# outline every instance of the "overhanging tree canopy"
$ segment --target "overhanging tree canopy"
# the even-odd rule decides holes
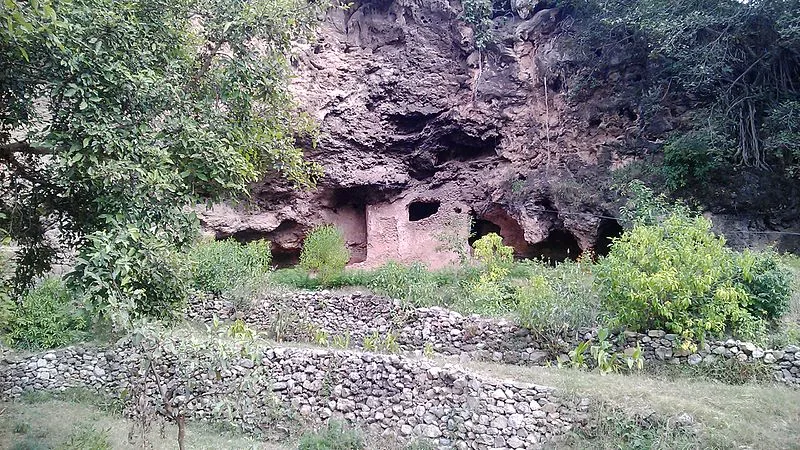
[[[154,301],[145,277],[177,275],[136,269],[138,263],[131,260],[129,270],[117,267],[123,255],[148,254],[156,265],[163,251],[187,241],[196,227],[185,206],[198,201],[214,201],[246,192],[247,186],[267,172],[280,173],[300,185],[313,184],[321,169],[304,161],[294,142],[295,132],[307,130],[309,124],[293,110],[287,87],[287,58],[292,40],[304,36],[313,24],[318,6],[305,0],[72,0],[48,2],[6,1],[1,8],[5,24],[0,36],[0,224],[19,244],[17,282],[19,287],[49,268],[59,243],[78,248],[80,255],[76,279],[92,296],[133,297],[144,303]],[[58,229],[58,239],[45,239],[44,232]]]

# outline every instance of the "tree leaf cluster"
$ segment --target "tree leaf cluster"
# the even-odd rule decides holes
[[[320,5],[304,0],[128,0],[83,0],[26,2],[5,0],[2,11],[6,27],[0,33],[0,227],[18,243],[16,286],[20,292],[38,275],[45,272],[64,249],[78,250],[79,266],[70,280],[93,296],[124,290],[123,280],[146,274],[142,262],[171,267],[167,250],[187,245],[194,238],[198,222],[186,206],[247,195],[248,186],[266,175],[286,177],[299,186],[313,186],[322,168],[306,161],[294,142],[299,135],[314,133],[310,120],[296,111],[287,87],[291,41],[304,38],[313,28]],[[126,257],[141,270],[116,269],[117,257]],[[141,302],[150,302],[152,289],[141,286]]]

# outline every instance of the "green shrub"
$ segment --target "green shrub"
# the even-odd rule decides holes
[[[304,241],[300,259],[300,266],[304,269],[319,276],[320,282],[326,286],[333,278],[341,274],[350,258],[350,253],[346,246],[345,240],[341,231],[333,225],[323,225],[313,229]]]
[[[748,308],[754,315],[770,320],[778,319],[788,311],[792,292],[790,272],[781,265],[778,255],[772,251],[756,253],[747,250],[736,257],[736,280],[744,287],[750,298]]]
[[[473,245],[475,258],[481,263],[481,272],[478,279],[469,284],[469,299],[479,312],[488,312],[501,313],[509,310],[513,299],[514,292],[507,279],[513,262],[513,248],[502,244],[502,237],[495,233],[490,233],[478,239]]]
[[[77,313],[73,295],[60,278],[53,277],[45,280],[25,293],[20,304],[12,308],[9,320],[5,328],[5,338],[12,346],[35,349],[45,349],[63,346],[77,340],[86,327],[86,323],[81,315]]]
[[[327,427],[315,432],[305,434],[299,441],[298,450],[362,450],[366,448],[364,437],[360,431],[350,428],[339,422],[330,422]]]
[[[668,188],[674,190],[686,187],[707,179],[720,165],[718,158],[713,150],[718,144],[718,139],[711,131],[701,130],[687,133],[669,141],[664,147],[664,170]]]
[[[437,286],[431,273],[423,263],[413,263],[407,267],[395,262],[389,262],[376,270],[368,286],[374,291],[392,298],[407,300],[416,304],[425,304],[436,291]]]
[[[189,251],[189,258],[192,263],[192,277],[195,288],[205,292],[217,295],[229,294],[247,284],[250,280],[259,278],[269,272],[271,259],[270,245],[268,241],[260,240],[242,244],[232,239],[217,241],[204,241],[197,244]]]
[[[711,222],[704,218],[672,213],[661,224],[649,225],[638,223],[615,242],[609,255],[598,264],[596,279],[603,296],[603,305],[611,312],[618,323],[636,330],[655,328],[662,329],[681,335],[686,344],[709,335],[719,335],[727,331],[748,339],[756,339],[765,336],[765,319],[774,318],[784,307],[786,286],[775,286],[788,281],[771,262],[774,258],[749,254],[739,255],[725,246],[725,240],[711,233]]]
[[[567,331],[574,330],[580,327],[589,327],[597,324],[600,311],[600,300],[593,281],[592,264],[589,260],[574,262],[568,260],[553,267],[540,262],[531,262],[524,265],[531,272],[527,281],[516,290],[517,312],[521,325],[541,334],[552,336],[558,336]]]
[[[506,267],[513,262],[513,247],[503,245],[501,236],[495,233],[489,233],[475,241],[473,245],[474,251],[474,255],[476,259],[485,265],[490,269],[500,267]]]
[[[134,225],[117,224],[108,231],[98,231],[88,236],[88,243],[82,247],[73,269],[67,276],[68,283],[83,296],[94,317],[110,319],[117,327],[128,328],[133,318],[144,316],[166,319],[176,318],[187,301],[189,275],[185,257],[177,252],[172,244],[172,237],[166,232],[154,232],[140,229]]]

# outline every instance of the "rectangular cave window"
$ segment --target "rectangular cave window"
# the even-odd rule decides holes
[[[440,201],[416,201],[409,204],[408,207],[409,221],[418,221],[430,217],[438,212],[440,205]]]

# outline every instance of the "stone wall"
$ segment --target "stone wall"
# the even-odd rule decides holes
[[[293,327],[281,330],[281,334],[285,339],[302,340],[324,335],[330,343],[335,336],[347,336],[350,347],[363,348],[364,338],[377,334],[383,338],[391,335],[401,351],[421,353],[428,351],[484,361],[492,361],[510,364],[541,365],[551,363],[582,341],[596,336],[595,330],[578,330],[558,340],[547,342],[509,320],[487,319],[475,315],[467,316],[442,308],[405,308],[401,302],[383,297],[358,293],[348,294],[334,294],[324,292],[296,292],[268,298],[256,304],[245,315],[245,320],[256,329],[273,330],[281,323],[293,323]],[[642,347],[646,364],[709,364],[721,358],[736,358],[743,362],[759,362],[768,365],[772,370],[776,380],[800,386],[800,350],[796,345],[774,350],[761,348],[751,343],[732,340],[705,342],[696,353],[681,350],[676,335],[653,329],[646,333],[623,332],[623,336],[613,336],[609,339],[619,351],[634,348],[638,344]]]
[[[268,409],[270,404],[266,400],[271,392],[289,412],[312,422],[341,418],[383,435],[396,434],[400,440],[415,437],[432,439],[442,448],[479,449],[538,448],[586,420],[588,400],[573,402],[560,397],[549,388],[527,384],[503,382],[478,377],[449,366],[437,367],[424,360],[416,360],[394,355],[366,354],[350,351],[290,348],[264,348],[262,362],[266,375],[259,379],[256,386],[240,393]],[[133,379],[130,375],[137,365],[133,347],[124,345],[105,349],[67,348],[17,359],[7,356],[0,365],[0,392],[3,397],[16,397],[27,391],[52,391],[75,387],[83,387],[115,394],[128,388]],[[221,381],[208,382],[206,389],[214,390],[214,383],[221,383],[254,370],[252,360],[232,361]],[[212,402],[188,404],[192,417],[205,418],[212,416]],[[157,370],[165,378],[177,373],[167,359]],[[258,424],[257,419],[238,418],[244,428]],[[148,391],[152,397],[157,395],[152,387]]]

